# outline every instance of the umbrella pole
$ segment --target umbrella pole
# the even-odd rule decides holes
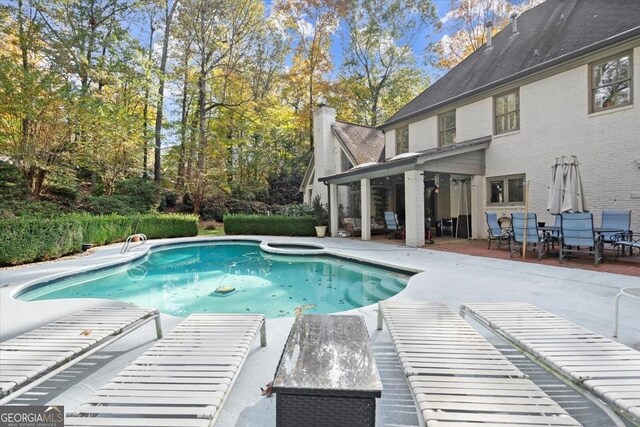
[[[528,224],[528,216],[529,194],[529,185],[531,181],[527,180],[525,186],[525,192],[524,196],[525,202],[525,206],[524,229],[523,238],[522,257],[524,259],[526,259],[527,236]]]

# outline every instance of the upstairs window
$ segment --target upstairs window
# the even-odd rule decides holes
[[[348,157],[344,151],[341,151],[341,171],[343,172],[347,171],[352,168],[352,165]]]
[[[495,121],[495,134],[499,134],[518,130],[520,125],[519,118],[519,91],[517,88],[516,90],[494,97]]]
[[[456,140],[456,112],[457,111],[454,110],[438,115],[439,141],[439,146],[443,146],[455,144]]]
[[[409,152],[409,129],[407,125],[403,127],[396,130],[396,155],[397,155]]]
[[[622,106],[632,104],[632,69],[631,52],[626,53],[603,62],[592,64],[590,68],[591,74],[591,112],[595,112],[608,109]]]

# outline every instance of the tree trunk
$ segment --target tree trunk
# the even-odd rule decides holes
[[[180,146],[180,154],[178,166],[178,174],[176,188],[180,188],[183,186],[185,181],[186,143],[188,112],[188,55],[185,53],[185,62],[183,65],[185,66],[183,80],[183,88],[181,110]]]
[[[22,62],[22,78],[20,83],[21,87],[21,92],[24,96],[26,92],[26,83],[29,71],[28,54],[28,49],[24,25],[23,2],[22,0],[18,0],[18,12],[19,34],[19,39]],[[28,178],[28,174],[25,168],[24,159],[29,148],[29,134],[30,120],[26,112],[21,121],[21,153],[23,158],[21,162],[21,167],[22,173],[25,178]],[[39,196],[39,193],[34,193],[35,197]],[[33,187],[30,186],[33,192]]]
[[[174,13],[180,0],[174,0],[170,10],[168,1],[165,11],[166,21],[163,42],[163,46],[160,64],[159,77],[158,97],[156,114],[155,129],[154,171],[154,179],[157,183],[161,181],[161,155],[162,141],[161,137],[163,117],[163,108],[164,94],[165,74],[167,61],[171,24]]]
[[[150,88],[150,82],[147,80],[145,89],[143,113],[143,140],[144,144],[143,159],[143,179],[148,179],[148,145],[149,139],[148,135],[149,131],[148,126],[148,112]],[[153,25],[153,15],[150,18],[150,32],[148,60],[148,64],[150,64],[152,59],[153,39],[155,29]]]

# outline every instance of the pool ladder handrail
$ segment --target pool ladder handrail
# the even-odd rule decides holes
[[[128,250],[131,243],[134,238],[137,237],[140,239],[140,244],[139,246],[144,244],[147,242],[147,238],[145,234],[139,233],[135,233],[137,234],[130,235],[126,240],[120,252],[121,254],[125,254]]]

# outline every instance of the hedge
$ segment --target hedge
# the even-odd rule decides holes
[[[95,216],[84,214],[72,214],[53,218],[32,217],[34,218],[20,217],[0,220],[0,229],[4,231],[0,236],[0,265],[13,265],[42,260],[52,259],[81,250],[82,243],[101,245],[125,240],[130,234],[143,233],[149,238],[181,237],[197,235],[198,217],[193,215],[166,215],[156,214],[123,216],[119,215]]]
[[[64,217],[50,218],[36,218],[18,217],[10,219],[0,219],[0,226],[0,265],[20,264],[37,260],[42,260],[56,258],[71,253],[80,251],[83,241],[82,223]]]
[[[251,215],[232,214],[224,216],[224,226],[225,234],[230,235],[271,235],[294,236],[315,236],[315,221],[313,217],[309,216],[300,216],[296,217],[280,215]]]

